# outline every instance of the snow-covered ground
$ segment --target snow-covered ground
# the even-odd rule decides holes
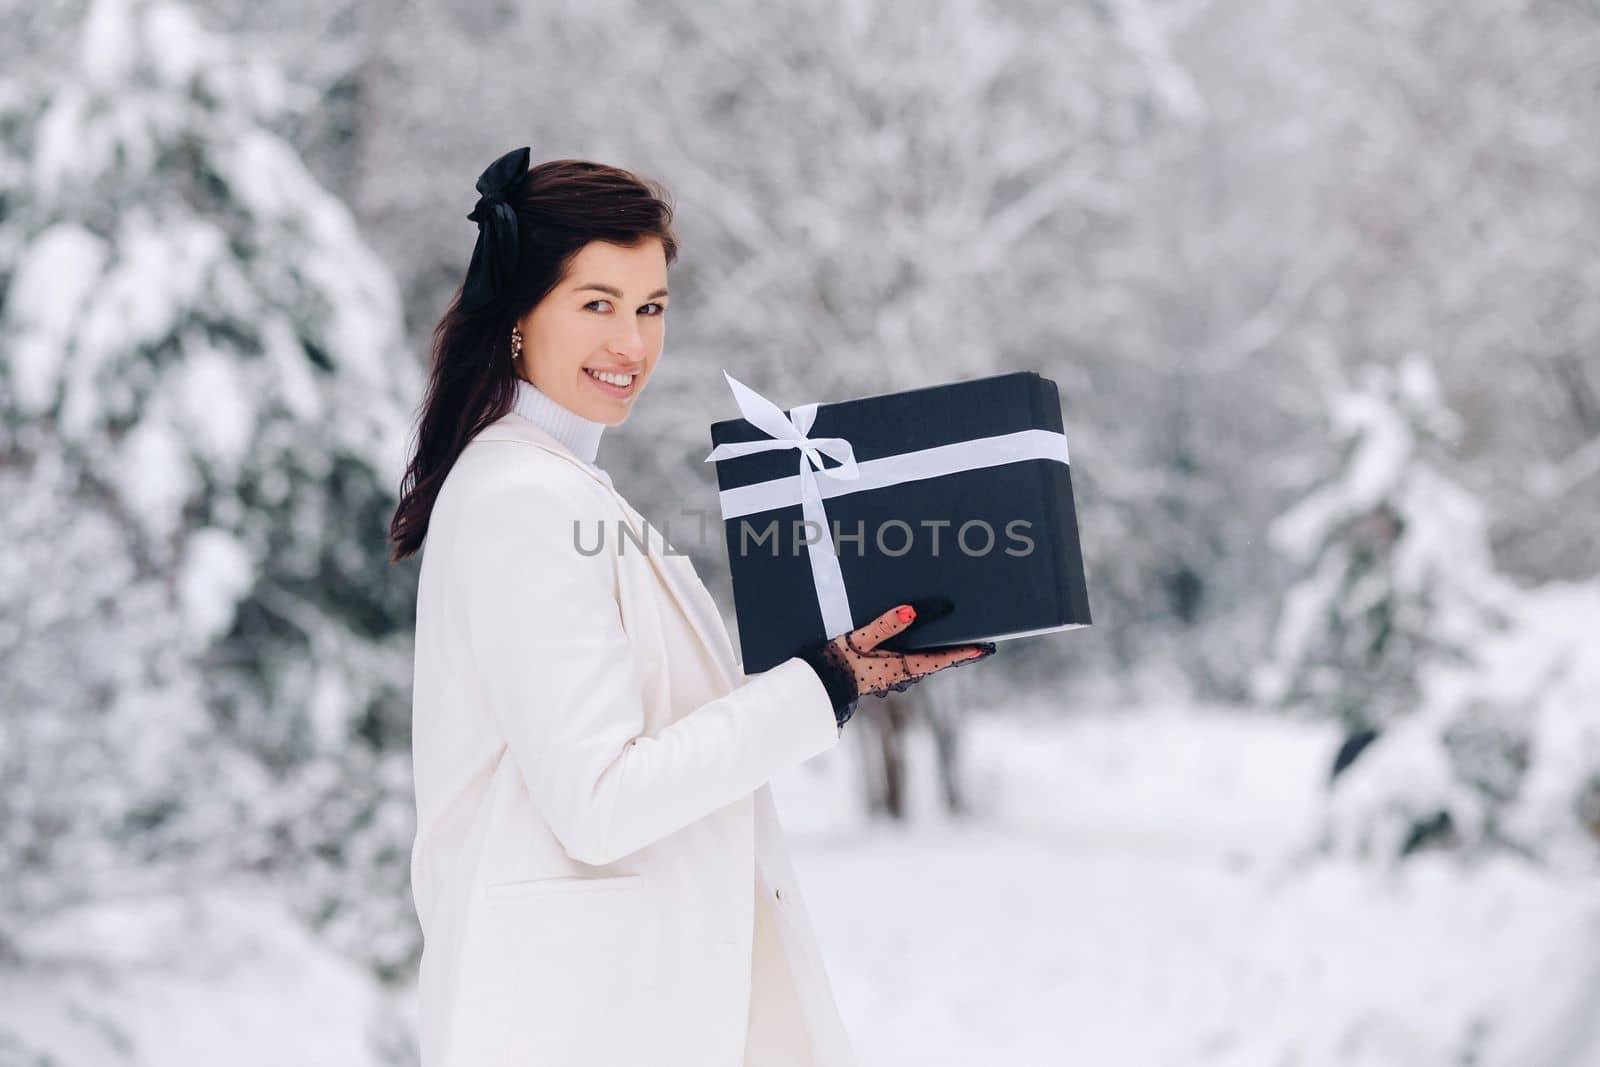
[[[369,975],[317,944],[271,894],[236,887],[197,892],[184,899],[139,896],[63,915],[27,931],[21,942],[30,961],[27,967],[0,966],[0,1067],[359,1067],[380,1065],[385,1013],[394,1009]]]
[[[774,783],[803,887],[862,1066],[1225,1067],[1586,1067],[1600,1063],[1600,897],[1593,883],[1551,877],[1508,858],[1466,869],[1443,855],[1418,855],[1393,871],[1320,861],[1307,852],[1335,734],[1323,727],[1218,708],[976,718],[969,724],[964,769],[979,815],[954,823],[939,812],[929,737],[912,734],[912,821],[904,827],[866,824],[848,799],[860,767],[850,745],[784,775]],[[407,993],[384,999],[372,982],[307,939],[271,900],[236,891],[199,895],[188,905],[146,899],[32,930],[23,947],[55,962],[0,972],[0,1064],[33,1063],[46,1052],[60,1066],[367,1065],[385,1062],[373,1039],[404,1051]]]
[[[1320,788],[1338,739],[1324,727],[1218,709],[1077,715],[1068,720],[988,719],[971,723],[965,764],[984,814],[958,825],[942,820],[933,799],[931,739],[917,734],[916,823],[862,830],[832,800],[856,765],[831,753],[774,783],[843,1013],[865,1066],[882,1067],[988,1064],[1099,1067],[1174,1065],[1424,1067],[1592,1067],[1600,1063],[1600,895],[1594,882],[1561,881],[1508,858],[1465,869],[1452,859],[1420,853],[1392,872],[1316,860],[1305,847],[1315,832]]]

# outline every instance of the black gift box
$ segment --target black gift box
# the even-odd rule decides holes
[[[956,605],[949,615],[917,624],[879,646],[900,651],[1029,635],[1091,625],[1065,440],[1033,434],[1029,439],[1059,446],[1060,458],[1030,458],[825,497],[823,502],[854,629],[895,606],[922,597],[946,597]],[[857,464],[1029,430],[1064,434],[1058,392],[1052,380],[1027,371],[818,405],[808,438],[846,438]],[[723,498],[724,532],[730,563],[744,671],[753,675],[785,661],[805,646],[832,636],[826,631],[798,496],[789,504],[730,518],[728,498]],[[720,492],[785,479],[797,485],[802,452],[790,447],[715,460]],[[715,422],[710,429],[713,444],[772,440],[769,433],[743,418]],[[820,474],[816,480],[834,494],[839,486]],[[842,466],[836,459],[823,458],[826,470]]]

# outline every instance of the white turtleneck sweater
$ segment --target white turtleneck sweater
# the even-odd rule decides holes
[[[516,379],[516,394],[513,409],[517,414],[530,420],[554,437],[588,465],[594,467],[601,435],[607,424],[580,416],[557,402],[519,375]]]

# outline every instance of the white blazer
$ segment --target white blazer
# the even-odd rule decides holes
[[[744,675],[717,607],[686,556],[666,553],[664,541],[596,470],[531,421],[512,411],[486,427],[465,446],[438,493],[422,551],[416,625],[413,732],[417,827],[411,860],[412,889],[424,939],[419,978],[421,1067],[852,1067],[854,1061],[787,853],[768,778],[837,745],[840,734],[825,688],[805,661],[793,658],[753,678]],[[618,544],[619,520],[633,533]],[[593,551],[603,523],[604,551]]]

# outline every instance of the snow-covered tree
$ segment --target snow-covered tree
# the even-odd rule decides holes
[[[1272,657],[1256,678],[1261,697],[1306,713],[1338,718],[1350,738],[1337,756],[1318,844],[1348,854],[1393,860],[1430,845],[1509,848],[1539,860],[1581,870],[1600,868],[1600,716],[1594,715],[1594,694],[1600,691],[1600,583],[1552,583],[1524,591],[1493,566],[1482,505],[1442,471],[1443,445],[1457,437],[1460,420],[1443,404],[1430,365],[1413,355],[1394,369],[1369,365],[1360,388],[1335,395],[1331,415],[1341,452],[1336,474],[1292,508],[1268,531],[1275,547],[1306,572],[1281,605]]]
[[[291,869],[309,915],[342,920],[380,877],[390,890],[382,927],[405,931],[403,857],[410,834],[395,806],[405,795],[412,584],[387,564],[385,534],[401,472],[419,362],[404,348],[397,287],[343,205],[315,182],[273,124],[315,103],[246,50],[202,28],[181,3],[97,0],[88,9],[74,68],[30,73],[5,85],[5,123],[17,153],[0,168],[6,237],[0,258],[0,450],[6,501],[0,520],[8,550],[0,593],[0,693],[5,910],[16,913],[146,883],[163,884],[243,870]],[[349,946],[399,964],[411,949],[351,932]],[[351,862],[366,867],[358,890],[327,888]]]
[[[1494,619],[1509,590],[1489,557],[1482,504],[1441,470],[1442,449],[1459,431],[1459,420],[1445,405],[1429,362],[1414,353],[1396,367],[1364,366],[1361,386],[1334,394],[1330,419],[1338,453],[1334,473],[1270,526],[1268,539],[1304,575],[1282,599],[1270,654],[1255,680],[1260,698],[1338,719],[1352,732],[1372,729],[1416,708],[1420,670],[1429,662],[1470,660],[1486,620]]]
[[[1600,581],[1556,582],[1511,593],[1502,605],[1508,615],[1503,625],[1484,625],[1474,637],[1471,661],[1429,663],[1421,669],[1417,710],[1391,723],[1337,775],[1318,833],[1319,847],[1349,855],[1393,861],[1423,846],[1446,845],[1470,851],[1503,847],[1563,871],[1591,875],[1600,873],[1600,721],[1594,697],[1600,690]]]

